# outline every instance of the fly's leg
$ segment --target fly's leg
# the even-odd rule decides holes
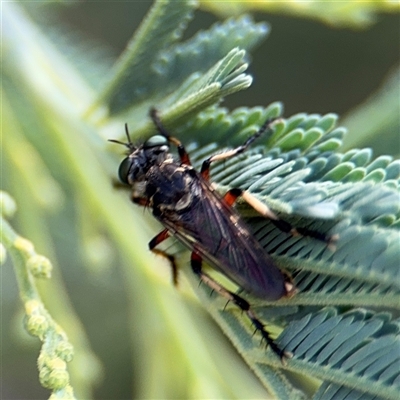
[[[244,312],[257,330],[261,333],[262,337],[274,352],[280,357],[282,361],[286,358],[292,358],[292,353],[280,349],[270,336],[268,332],[264,327],[264,325],[258,318],[247,301],[240,296],[226,289],[207,274],[202,271],[202,259],[196,252],[192,252],[191,259],[191,267],[195,275],[204,283],[214,291],[218,293],[221,296],[232,302]]]
[[[149,242],[148,246],[150,251],[157,255],[161,256],[168,260],[171,268],[172,274],[172,280],[175,287],[178,283],[178,271],[174,256],[169,254],[163,250],[157,249],[155,247],[170,237],[170,232],[166,229],[165,229],[159,233]],[[144,207],[148,207],[148,198],[137,197],[132,194],[131,200],[136,204]]]
[[[239,196],[243,195],[243,191],[240,189],[231,189],[224,195],[223,200],[230,208],[235,202]],[[289,298],[296,294],[297,290],[295,287],[289,274],[288,274],[284,271],[282,271],[283,274],[285,278],[285,285],[287,293],[287,297]],[[263,206],[264,206],[264,204],[260,202]]]
[[[279,118],[271,118],[266,121],[259,129],[255,134],[250,137],[240,146],[234,149],[218,154],[213,155],[204,161],[201,168],[201,174],[205,180],[209,180],[209,176],[210,166],[212,162],[227,159],[242,153],[259,137],[265,132],[270,129],[272,124],[279,120]]]
[[[320,232],[300,227],[294,227],[288,222],[281,219],[265,204],[248,192],[238,188],[230,189],[225,195],[224,198],[228,205],[232,205],[240,195],[244,201],[245,201],[261,215],[271,220],[271,221],[277,228],[286,233],[296,236],[300,235],[304,236],[308,236],[328,244],[328,246],[331,250],[335,249],[334,243],[338,240],[338,235],[328,236]]]
[[[191,165],[190,158],[183,145],[178,139],[170,135],[166,130],[161,121],[157,111],[154,107],[150,111],[150,116],[159,133],[167,139],[170,143],[174,144],[177,148],[181,163],[187,165]]]
[[[153,238],[148,244],[150,251],[165,258],[169,261],[171,267],[173,284],[176,286],[178,282],[178,271],[174,256],[173,256],[162,250],[154,248],[158,245],[165,240],[170,237],[169,230],[165,229],[162,231]]]
[[[232,157],[243,152],[260,136],[271,127],[272,123],[280,119],[278,118],[271,118],[264,123],[255,134],[247,139],[244,144],[236,148],[223,153],[212,156],[204,161],[201,170],[202,177],[208,180],[209,178],[209,169],[212,162]],[[189,156],[180,140],[172,136],[168,133],[163,125],[156,109],[153,107],[150,111],[150,116],[159,133],[163,136],[166,137],[168,141],[177,147],[180,158],[182,164],[191,165]]]
[[[271,220],[274,225],[283,232],[288,233],[294,236],[300,235],[304,236],[308,236],[327,243],[329,248],[334,251],[335,247],[334,244],[337,240],[339,235],[328,236],[316,231],[305,228],[298,228],[294,227],[288,222],[281,219],[266,205],[248,192],[235,187],[226,193],[224,199],[226,203],[230,206],[234,204],[237,198],[241,196],[244,200],[258,212],[265,217]],[[203,161],[201,172],[202,177],[208,181],[210,173],[210,166],[212,162],[227,159],[243,152],[261,135],[270,128],[272,124],[279,120],[279,118],[273,118],[266,121],[255,134],[245,141],[244,144],[236,148],[223,153],[214,155]]]

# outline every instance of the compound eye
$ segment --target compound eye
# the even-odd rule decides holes
[[[158,147],[166,145],[168,145],[168,141],[167,138],[161,135],[155,135],[151,137],[143,144],[143,148],[146,149],[148,149],[154,147]]]
[[[128,157],[126,157],[121,163],[119,167],[118,174],[119,178],[122,183],[129,184],[128,178],[130,169],[131,169],[132,163],[132,159]]]

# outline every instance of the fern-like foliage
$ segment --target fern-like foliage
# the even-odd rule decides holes
[[[49,260],[36,252],[32,243],[16,233],[5,218],[10,218],[17,208],[14,201],[6,192],[0,191],[1,214],[0,218],[1,228],[0,238],[1,242],[7,249],[12,259],[25,310],[25,327],[31,335],[37,337],[43,342],[38,360],[39,377],[42,386],[52,391],[55,398],[74,399],[73,390],[69,381],[70,377],[67,368],[67,363],[73,359],[73,348],[65,332],[52,317],[44,305],[36,285],[34,278],[47,278],[51,277],[52,266]]]
[[[183,30],[193,11],[195,5],[194,1],[181,2],[181,7],[174,7],[168,2],[157,2],[123,54],[113,68],[110,81],[106,86],[101,94],[97,103],[102,105],[106,104],[110,115],[119,113],[134,106],[143,105],[148,109],[150,104],[157,104],[164,99],[166,94],[173,93],[166,103],[173,104],[178,98],[181,102],[187,92],[197,93],[200,98],[199,89],[204,90],[217,81],[224,85],[228,83],[224,78],[235,69],[234,63],[239,63],[246,53],[242,52],[233,59],[229,58],[222,62],[219,68],[211,68],[236,47],[240,47],[245,50],[251,50],[268,32],[268,26],[263,23],[255,24],[249,17],[243,17],[216,24],[208,30],[200,32],[190,39],[182,43],[177,42]],[[243,65],[231,79],[236,78],[247,68]],[[235,91],[243,88],[235,83],[236,90],[230,90]],[[217,99],[213,97],[209,104],[215,103]],[[206,72],[211,69],[215,75]],[[250,82],[243,82],[247,88]],[[222,65],[227,72],[223,72]],[[225,91],[222,95],[230,93]]]
[[[119,250],[130,262],[124,266],[130,293],[146,310],[132,329],[132,337],[141,339],[134,345],[146,360],[144,376],[153,373],[150,357],[156,365],[170,365],[170,352],[161,351],[150,354],[158,340],[152,340],[152,346],[142,345],[151,334],[165,333],[159,326],[172,327],[175,342],[190,343],[185,350],[192,355],[179,358],[182,365],[201,359],[199,370],[203,375],[211,368],[215,376],[229,367],[229,360],[219,370],[213,363],[225,358],[212,356],[207,364],[204,357],[211,343],[192,339],[197,334],[187,322],[192,316],[188,311],[177,314],[182,304],[162,296],[151,284],[149,263],[155,263],[137,247],[147,248],[142,233],[150,229],[141,212],[136,215],[128,200],[111,194],[109,175],[114,174],[121,156],[106,150],[105,139],[123,137],[123,123],[128,121],[132,137],[144,139],[156,131],[147,113],[151,106],[158,107],[164,126],[185,143],[196,168],[210,155],[241,144],[270,117],[282,117],[271,132],[262,137],[246,154],[212,165],[211,178],[221,193],[233,187],[245,188],[295,226],[305,227],[338,237],[335,249],[310,238],[292,237],[279,231],[245,204],[239,202],[238,208],[254,234],[279,267],[289,272],[298,290],[294,297],[274,302],[248,297],[257,313],[277,339],[277,343],[295,355],[284,364],[253,335],[253,329],[240,312],[204,287],[199,288],[196,278],[188,270],[187,253],[177,246],[178,262],[202,302],[270,393],[278,399],[323,398],[398,398],[400,382],[399,369],[399,294],[400,161],[384,156],[374,159],[370,149],[340,150],[345,129],[337,126],[337,115],[298,114],[284,119],[281,103],[274,103],[267,107],[239,108],[231,112],[219,105],[223,97],[248,87],[253,79],[246,72],[249,53],[268,32],[268,27],[245,16],[219,23],[183,42],[179,40],[194,10],[195,2],[187,0],[174,5],[174,1],[157,1],[106,79],[102,90],[93,93],[69,60],[42,35],[19,9],[11,5],[6,19],[11,22],[5,36],[10,54],[5,68],[3,101],[8,130],[14,133],[5,145],[7,165],[11,166],[13,181],[26,191],[16,199],[37,214],[41,198],[47,197],[39,177],[57,175],[60,183],[59,197],[71,192],[87,226],[101,227],[109,232]],[[29,166],[18,164],[22,145]],[[55,78],[61,69],[68,85]],[[26,58],[32,63],[29,75],[24,68]],[[11,232],[3,241],[12,249]],[[25,303],[27,288],[21,286],[21,297]],[[25,119],[13,112],[20,105]],[[220,397],[239,397],[221,390]],[[199,323],[200,336],[208,338]],[[66,324],[71,320],[60,312]],[[20,274],[26,275],[21,262]],[[87,111],[82,122],[82,109]],[[190,379],[198,379],[195,371]],[[173,352],[177,358],[182,350]]]
[[[378,308],[398,310],[400,302],[399,277],[399,226],[400,208],[399,193],[400,161],[381,156],[373,161],[370,149],[352,150],[344,154],[336,151],[346,130],[335,127],[337,116],[330,114],[325,116],[300,114],[290,118],[277,125],[273,133],[244,156],[229,160],[214,167],[211,176],[222,191],[234,186],[247,189],[264,201],[284,219],[296,226],[305,227],[339,237],[334,251],[314,239],[287,236],[266,220],[257,216],[243,204],[240,209],[260,242],[282,268],[291,272],[299,293],[290,299],[266,305],[254,298],[258,312],[268,321],[286,327],[278,339],[281,346],[295,354],[287,369],[312,376],[336,385],[337,390],[354,390],[386,398],[396,398],[398,394],[399,334],[398,321],[391,320],[390,314],[367,311]],[[231,113],[217,108],[206,110],[181,131],[199,138],[209,135],[222,142],[239,142],[258,129],[259,125],[268,118],[280,116],[280,104],[273,104],[266,109],[240,109]],[[251,329],[238,333],[241,316],[232,309],[232,315],[220,314],[218,306],[211,307],[230,335],[235,331],[235,340],[244,355],[265,382],[271,379],[271,371],[264,364],[282,367],[264,354],[264,349],[250,346]],[[216,151],[216,146],[193,144],[191,148],[195,164]],[[287,393],[295,389],[288,387]]]

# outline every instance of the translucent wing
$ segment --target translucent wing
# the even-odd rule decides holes
[[[228,206],[201,176],[195,176],[191,183],[191,203],[184,211],[180,212],[178,218],[176,214],[165,214],[157,219],[180,241],[190,249],[198,254],[213,267],[221,272],[246,291],[258,297],[270,300],[277,300],[286,294],[284,277],[271,258],[250,232],[234,209]]]

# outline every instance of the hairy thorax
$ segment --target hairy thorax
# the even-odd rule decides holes
[[[177,163],[167,160],[161,164],[152,166],[148,172],[145,190],[145,194],[149,201],[149,205],[153,210],[156,215],[167,213],[170,211],[177,212],[183,211],[191,206],[197,194],[195,182],[198,180],[197,173],[191,166],[181,165]]]

